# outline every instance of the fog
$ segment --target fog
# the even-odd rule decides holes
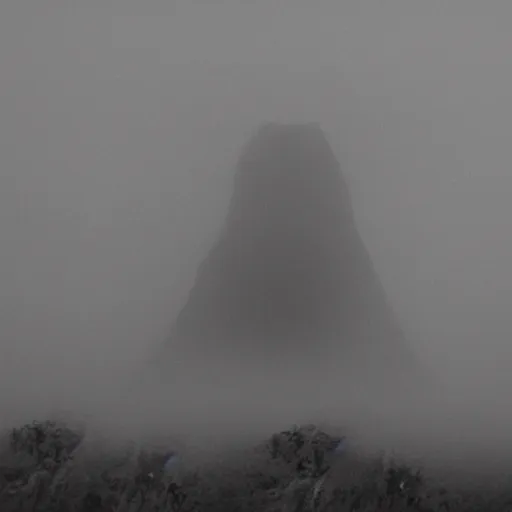
[[[134,371],[168,335],[169,329],[194,280],[196,268],[217,236],[229,201],[236,157],[255,127],[264,122],[318,122],[326,132],[347,177],[360,231],[409,341],[450,398],[449,405],[416,406],[436,425],[423,428],[396,404],[388,404],[397,425],[406,425],[417,441],[429,431],[436,440],[460,435],[493,450],[509,440],[512,418],[507,409],[512,357],[512,271],[511,139],[512,131],[511,10],[506,2],[422,2],[418,0],[378,2],[224,1],[124,2],[69,4],[55,1],[8,4],[0,8],[0,234],[2,239],[0,305],[0,409],[3,419],[30,418],[55,409],[108,418],[109,424],[142,417],[134,408],[146,411],[145,424],[154,428],[166,413],[161,392],[148,404],[118,397],[125,396]],[[262,425],[271,414],[255,404],[246,406],[244,422]],[[212,411],[199,407],[188,423],[211,421]],[[291,412],[274,421],[292,422]],[[276,426],[269,420],[261,430]]]

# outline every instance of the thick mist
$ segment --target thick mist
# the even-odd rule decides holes
[[[400,440],[428,453],[434,447],[452,461],[467,453],[496,457],[511,440],[512,414],[507,410],[512,356],[512,292],[511,191],[512,82],[509,21],[512,11],[504,3],[392,1],[388,2],[175,2],[165,7],[153,2],[63,7],[56,1],[0,7],[0,232],[2,240],[0,306],[0,414],[6,423],[64,410],[92,418],[100,424],[140,432],[154,432],[178,424],[167,404],[180,411],[179,429],[205,435],[206,422],[231,435],[249,429],[259,435],[311,412],[304,400],[285,409],[254,386],[214,407],[198,391],[186,406],[170,392],[148,383],[139,386],[133,376],[165,337],[194,280],[196,268],[218,235],[232,192],[233,167],[241,149],[256,126],[265,122],[318,122],[325,131],[349,181],[358,227],[411,345],[436,377],[437,387],[420,403],[372,403],[381,427],[359,415],[362,430],[377,444]],[[333,405],[326,418],[335,422],[358,409],[356,392],[339,392],[346,409]]]

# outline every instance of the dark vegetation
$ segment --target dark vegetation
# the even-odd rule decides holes
[[[132,444],[116,449],[88,443],[88,435],[55,422],[33,423],[14,429],[3,438],[0,466],[0,511],[5,512],[165,512],[206,511],[219,512],[288,511],[292,512],[365,511],[467,511],[498,512],[512,510],[512,492],[493,490],[447,489],[418,470],[386,459],[383,455],[363,456],[342,437],[331,436],[312,426],[298,427],[276,434],[259,446],[230,455],[221,461],[193,465],[176,458],[171,451],[156,451]]]

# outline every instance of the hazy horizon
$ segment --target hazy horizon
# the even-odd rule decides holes
[[[387,2],[216,1],[208,2],[135,2],[62,6],[55,0],[8,5],[0,7],[0,137],[2,164],[0,175],[0,233],[2,237],[0,352],[0,412],[4,418],[32,415],[53,408],[104,415],[115,407],[132,370],[164,339],[193,282],[196,269],[217,236],[229,203],[234,167],[244,142],[262,122],[317,122],[323,128],[347,178],[359,230],[412,348],[449,389],[450,399],[470,417],[468,439],[508,441],[512,417],[507,411],[512,357],[512,272],[508,269],[512,258],[511,146],[512,126],[511,9],[506,3],[393,1]],[[430,406],[439,436],[460,428],[456,409]],[[149,423],[157,422],[162,401],[156,401]]]

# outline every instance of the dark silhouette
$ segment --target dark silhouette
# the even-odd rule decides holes
[[[349,193],[338,162],[321,128],[315,124],[288,125],[270,124],[260,129],[242,152],[236,170],[232,200],[224,227],[218,241],[201,266],[187,302],[176,320],[171,337],[166,346],[170,356],[159,355],[159,360],[167,370],[171,360],[179,361],[188,354],[200,354],[205,362],[224,361],[240,366],[261,363],[265,368],[275,364],[307,368],[315,365],[323,377],[344,374],[371,375],[379,387],[391,376],[410,373],[416,362],[408,350],[355,224]]]

